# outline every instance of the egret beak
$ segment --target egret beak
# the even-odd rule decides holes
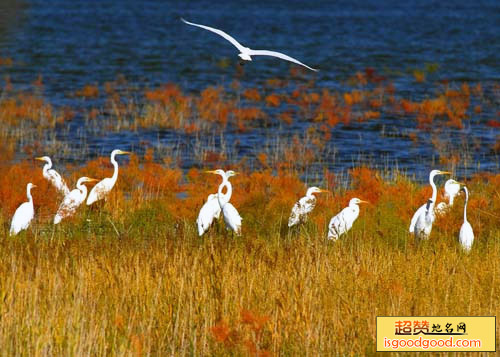
[[[31,188],[33,188],[37,187],[37,185],[32,184]]]
[[[119,155],[120,154],[132,154],[132,152],[126,151],[120,151]]]
[[[441,171],[438,173],[443,174],[451,174],[451,172],[445,171]]]
[[[85,181],[90,182],[95,182],[99,181],[99,179],[91,178],[89,178]]]
[[[361,200],[360,199],[360,203],[365,203],[369,204],[370,202],[369,201]]]
[[[208,170],[206,171],[204,172],[206,173],[217,174],[215,170]]]
[[[331,191],[328,190],[320,189],[320,192],[323,193],[328,193]]]
[[[42,158],[44,157],[36,157],[35,160],[44,161],[46,161]]]

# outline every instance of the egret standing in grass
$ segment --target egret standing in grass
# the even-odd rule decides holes
[[[459,194],[460,188],[461,183],[454,180],[454,179],[450,179],[446,181],[444,188],[445,194],[445,198],[449,199],[448,200],[448,203],[444,202],[440,202],[436,207],[436,213],[440,215],[445,213],[449,208],[451,208],[454,202],[455,197]]]
[[[309,69],[313,71],[319,71],[316,69],[312,68],[297,60],[285,54],[279,52],[266,50],[254,50],[249,48],[242,45],[236,40],[231,36],[224,32],[224,31],[207,26],[189,22],[181,18],[184,23],[204,29],[212,32],[217,34],[222,37],[228,41],[236,47],[240,53],[237,55],[243,60],[248,61],[252,61],[251,56],[259,56],[257,55],[276,57],[300,65]]]
[[[232,186],[228,179],[229,177],[234,175],[236,173],[228,171],[229,172],[224,173],[224,171],[219,169],[220,170],[210,171],[208,172],[221,175],[223,182],[219,185],[217,197],[223,216],[226,227],[236,233],[237,235],[241,235],[241,231],[242,219],[237,210],[229,201],[232,195]],[[226,195],[222,192],[224,187],[225,186],[227,190]]]
[[[307,191],[305,196],[295,203],[292,209],[288,222],[288,227],[291,227],[300,223],[304,223],[307,219],[308,215],[314,208],[316,204],[316,198],[313,193],[330,192],[316,187],[310,187]]]
[[[431,170],[429,177],[429,181],[433,191],[432,196],[427,202],[418,209],[412,218],[409,230],[410,233],[414,233],[416,240],[425,240],[429,238],[432,228],[433,223],[435,219],[434,209],[437,197],[437,190],[436,186],[434,182],[434,177],[437,175],[450,174],[450,172],[437,170]]]
[[[90,182],[94,182],[99,180],[91,178],[85,177],[81,177],[77,182],[76,189],[72,190],[68,195],[66,195],[63,201],[60,205],[56,214],[54,218],[54,224],[60,223],[62,219],[70,216],[74,214],[79,206],[84,202],[87,195],[87,188],[83,183]]]
[[[33,199],[31,193],[32,188],[37,186],[33,184],[28,182],[26,191],[27,193],[28,202],[22,203],[16,210],[12,219],[10,230],[10,235],[16,235],[22,230],[27,229],[29,225],[34,217],[34,210]]]
[[[114,157],[117,155],[122,155],[131,154],[130,152],[124,151],[117,149],[112,151],[110,159],[114,167],[114,172],[112,178],[106,178],[102,180],[97,184],[93,188],[89,194],[86,203],[87,205],[91,205],[95,202],[104,198],[107,196],[114,186],[117,180],[118,176],[118,164]]]
[[[199,236],[202,236],[209,228],[215,219],[219,219],[221,211],[221,207],[218,200],[218,193],[214,194],[210,194],[206,202],[200,210],[197,220],[197,224]],[[224,178],[228,179],[233,176],[238,174],[231,170],[229,170],[226,172],[219,170],[223,172],[221,174],[224,183]],[[219,174],[216,169],[216,171],[205,171],[208,173]],[[231,197],[230,196],[225,198],[229,201]]]
[[[214,220],[218,219],[220,216],[221,209],[217,198],[218,194],[210,194],[207,199],[207,200],[200,210],[199,214],[196,221],[198,229],[199,236],[201,237],[209,228],[212,224]]]
[[[365,201],[358,198],[352,198],[349,202],[349,206],[345,208],[338,214],[331,219],[329,224],[328,239],[336,240],[342,235],[348,232],[352,228],[353,224],[359,215],[360,209],[358,205],[361,203],[369,203]]]
[[[49,156],[44,156],[34,158],[37,160],[46,162],[43,168],[43,177],[49,181],[59,192],[65,196],[69,194],[70,190],[64,180],[59,173],[52,168],[52,162]]]
[[[465,194],[464,211],[464,221],[461,227],[459,234],[459,239],[460,243],[465,251],[469,252],[472,247],[474,239],[474,235],[472,227],[468,221],[466,212],[469,195],[468,189],[464,186],[461,190],[463,190]]]

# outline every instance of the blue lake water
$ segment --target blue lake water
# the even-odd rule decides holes
[[[124,75],[130,84],[140,88],[155,87],[168,82],[175,82],[185,91],[195,93],[211,85],[226,84],[233,81],[238,58],[234,47],[214,34],[183,24],[179,17],[225,30],[247,46],[282,51],[321,71],[312,75],[318,87],[343,91],[347,78],[367,67],[373,68],[379,73],[405,73],[430,63],[439,65],[434,80],[446,79],[452,81],[496,85],[500,79],[500,2],[496,1],[315,1],[175,1],[77,0],[4,0],[0,5],[0,56],[13,58],[14,66],[0,68],[0,77],[8,75],[15,86],[28,86],[39,75],[43,76],[45,95],[55,106],[85,106],[90,104],[66,95],[90,83],[103,83]],[[348,169],[360,155],[382,166],[395,164],[422,179],[436,163],[436,152],[424,135],[420,146],[409,145],[407,140],[381,135],[382,127],[401,132],[414,128],[387,116],[369,125],[336,126],[332,131],[331,150],[335,158],[332,169]],[[193,137],[169,131],[145,130],[136,132],[122,132],[94,137],[85,133],[89,156],[107,153],[114,147],[133,148],[145,140],[167,147],[175,145],[182,153],[184,167],[195,164],[191,156]],[[475,164],[483,170],[498,171],[499,159],[491,148],[500,133],[498,129],[481,125],[487,119],[497,116],[500,98],[494,93],[490,112],[482,113],[482,119],[473,120],[461,130],[450,129],[442,133],[453,142],[479,140],[477,147],[465,148]],[[260,87],[267,79],[288,75],[290,64],[276,59],[259,58],[245,65],[244,75],[239,79],[244,87]],[[243,133],[227,130],[224,138],[237,156],[253,155],[254,149],[272,141],[274,133],[264,127]],[[418,100],[435,93],[435,85],[416,83],[411,74],[392,78],[399,92],[407,92],[409,99]],[[85,130],[81,121],[74,120],[61,139],[74,140]],[[298,120],[291,126],[279,132],[285,138],[304,130],[304,125]],[[463,166],[456,167],[459,174],[469,174],[471,169]],[[229,61],[228,67],[218,65],[222,59]]]

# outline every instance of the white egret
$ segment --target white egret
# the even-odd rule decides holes
[[[354,222],[359,216],[360,209],[358,205],[361,203],[369,203],[365,201],[358,198],[352,198],[349,202],[348,207],[344,208],[341,212],[332,218],[329,223],[328,239],[336,240],[342,235],[348,232],[351,228]]]
[[[27,229],[30,223],[34,217],[34,210],[33,201],[31,193],[32,188],[37,186],[31,183],[27,183],[27,190],[26,188],[27,194],[28,202],[22,203],[16,210],[12,219],[10,230],[10,235],[16,235],[22,230]]]
[[[474,239],[474,235],[472,227],[467,220],[467,216],[466,212],[469,196],[469,192],[465,186],[461,188],[465,192],[464,213],[464,221],[461,227],[459,234],[459,239],[460,243],[465,251],[469,252],[472,247]]]
[[[59,173],[52,168],[52,162],[49,156],[44,156],[34,158],[37,160],[46,162],[43,168],[43,177],[49,181],[59,192],[66,196],[70,191],[67,185],[64,180]]]
[[[215,219],[219,219],[221,211],[221,208],[218,199],[218,194],[210,194],[207,199],[207,200],[200,210],[197,220],[197,224],[199,236],[202,236],[209,228]],[[228,179],[236,174],[234,171],[230,170],[225,172],[223,178],[226,177]],[[217,173],[219,172],[213,171],[205,171],[208,173]],[[230,196],[226,198],[229,202]],[[223,170],[220,171],[224,172]]]
[[[434,182],[434,177],[437,175],[450,174],[450,172],[437,170],[431,170],[429,177],[429,181],[433,191],[432,196],[427,202],[418,209],[412,218],[409,230],[410,233],[414,233],[416,239],[428,239],[431,232],[433,223],[435,219],[434,207],[436,202],[437,194],[437,190],[436,186]]]
[[[189,25],[196,26],[215,33],[222,37],[228,41],[236,47],[240,52],[238,55],[242,60],[248,61],[252,61],[251,56],[258,56],[258,55],[275,57],[303,66],[309,69],[315,71],[319,70],[312,68],[297,60],[285,54],[279,52],[266,50],[255,50],[245,47],[232,37],[226,33],[224,31],[207,26],[189,22],[181,18],[183,22]]]
[[[87,205],[91,205],[93,203],[106,197],[112,189],[117,181],[118,175],[118,164],[115,158],[116,155],[120,155],[131,154],[130,152],[124,151],[117,149],[112,151],[110,159],[114,167],[114,172],[112,178],[105,178],[95,185],[89,194],[86,203]]]
[[[330,192],[316,187],[310,187],[307,191],[305,196],[296,202],[292,209],[288,222],[288,227],[291,227],[299,223],[304,223],[307,219],[308,215],[314,208],[316,204],[316,198],[313,193]]]
[[[217,198],[221,209],[226,227],[230,229],[238,235],[241,235],[241,231],[242,219],[237,210],[229,201],[232,195],[232,186],[228,179],[230,177],[235,175],[234,171],[229,171],[225,173],[221,169],[213,171],[209,171],[207,172],[221,175],[223,182],[219,185]],[[222,192],[224,187],[225,185],[227,190],[226,195]]]
[[[217,197],[218,194],[210,194],[207,199],[207,200],[200,210],[198,217],[196,221],[198,229],[199,236],[202,236],[209,228],[215,219],[218,219],[220,216],[220,212],[221,212],[219,203]]]
[[[85,177],[81,177],[77,182],[76,186],[77,188],[73,190],[67,195],[65,196],[63,201],[60,205],[56,214],[54,218],[54,224],[60,223],[62,219],[70,216],[74,214],[77,208],[84,202],[87,195],[87,187],[83,184],[86,182],[94,182],[99,180],[91,178]]]
[[[453,205],[455,197],[459,194],[460,188],[461,183],[454,180],[454,179],[450,179],[446,181],[444,188],[445,194],[445,198],[449,199],[448,200],[448,203],[444,202],[440,202],[436,207],[435,209],[437,214],[441,215],[443,214]]]

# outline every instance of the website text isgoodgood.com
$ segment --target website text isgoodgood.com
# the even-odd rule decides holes
[[[422,349],[425,350],[431,348],[480,348],[481,346],[481,340],[477,339],[455,339],[451,337],[447,339],[428,339],[420,337],[417,339],[394,339],[384,338],[384,347],[391,348],[395,350],[403,348],[405,349],[410,348]]]

